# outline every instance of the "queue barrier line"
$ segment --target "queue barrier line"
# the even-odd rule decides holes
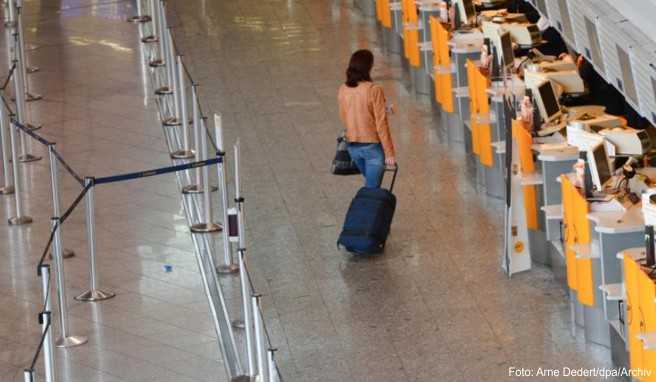
[[[180,165],[176,165],[155,169],[110,176],[96,178],[92,178],[92,184],[97,185],[125,181],[147,177],[182,171],[190,169],[222,163],[223,159],[223,153],[217,153],[217,157],[201,161],[192,162]]]
[[[34,139],[38,142],[47,147],[53,146],[53,153],[55,157],[64,167],[77,182],[82,186],[84,185],[83,177],[77,172],[65,161],[63,157],[54,147],[56,144],[55,142],[49,141],[24,125],[19,122],[14,118],[12,118],[11,123]]]
[[[34,132],[33,130],[28,128],[22,124],[17,120],[14,117],[11,121],[12,124],[37,141],[38,142],[45,146],[48,146],[56,144],[55,143],[48,140]]]
[[[9,116],[15,116],[16,114],[14,110],[12,108],[4,95],[4,89],[2,89],[2,94],[1,92],[0,98],[2,101],[3,106],[6,110],[7,111]]]
[[[1,90],[5,90],[9,84],[12,78],[17,66],[15,62],[12,65],[12,66],[9,71],[4,83],[3,84],[0,88]]]
[[[63,158],[61,154],[53,147],[53,153],[55,157],[64,167],[75,180],[82,186],[84,186],[84,178],[75,171],[72,168]]]
[[[68,218],[83,199],[91,187],[92,186],[85,186],[85,187],[67,209],[58,220],[54,228],[51,232],[50,238],[49,239],[38,264],[38,267],[41,267],[44,263],[46,257],[51,247],[55,235],[57,230]]]

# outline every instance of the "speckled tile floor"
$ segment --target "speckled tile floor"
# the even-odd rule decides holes
[[[204,109],[223,113],[227,143],[241,139],[250,259],[256,288],[265,295],[263,304],[285,381],[508,381],[508,367],[611,367],[609,351],[571,336],[567,297],[548,269],[538,268],[508,280],[499,268],[502,225],[502,207],[475,188],[466,156],[449,142],[428,100],[413,95],[398,58],[383,54],[375,25],[345,0],[195,1],[170,0],[169,15],[177,43],[200,87]],[[88,335],[89,345],[57,352],[57,369],[62,381],[221,381],[226,380],[173,176],[164,176],[131,183],[112,184],[97,191],[98,258],[101,286],[118,292],[117,298],[93,305],[70,301],[72,333]],[[134,12],[130,1],[62,0],[24,0],[29,61],[42,70],[30,75],[31,88],[47,98],[29,105],[31,119],[44,125],[42,131],[80,174],[97,176],[168,165],[167,151],[140,62],[137,27],[122,21]],[[336,91],[350,52],[364,46],[376,52],[375,76],[399,110],[391,119],[401,170],[396,189],[398,208],[385,256],[357,260],[335,250],[335,241],[348,204],[361,179],[333,177],[328,171],[339,126],[336,108]],[[5,221],[13,212],[11,197],[0,198],[0,381],[22,381],[21,371],[29,362],[40,333],[35,319],[41,298],[34,267],[48,237],[50,209],[47,162],[25,164],[26,209],[36,222],[30,226],[10,227]],[[85,290],[87,283],[87,260],[82,209],[75,212],[64,229],[65,244],[78,254],[65,262],[69,298]],[[62,171],[63,206],[69,204],[81,188]],[[237,312],[238,294],[234,280],[224,280],[232,313]],[[163,264],[173,265],[173,273],[164,272]]]

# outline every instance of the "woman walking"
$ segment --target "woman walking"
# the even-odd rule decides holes
[[[346,138],[348,142],[348,151],[353,161],[365,178],[365,188],[376,188],[380,187],[384,171],[385,165],[392,166],[396,165],[394,146],[390,132],[387,118],[385,97],[382,87],[373,84],[370,74],[374,61],[372,52],[368,50],[358,50],[352,54],[346,73],[346,82],[338,89],[338,100],[340,117],[346,129]]]

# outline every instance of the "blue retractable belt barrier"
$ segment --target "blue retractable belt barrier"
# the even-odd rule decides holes
[[[30,136],[39,142],[46,146],[49,146],[53,144],[53,143],[40,136],[30,129],[15,120],[12,120],[12,123],[17,127]]]
[[[209,159],[202,161],[191,162],[186,164],[172,166],[156,169],[111,176],[96,178],[92,181],[96,185],[124,181],[141,178],[159,175],[186,170],[188,169],[207,166],[221,163],[223,159],[220,155],[215,158]]]

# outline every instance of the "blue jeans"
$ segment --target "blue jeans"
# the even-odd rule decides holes
[[[381,184],[384,171],[384,152],[380,143],[349,143],[347,148],[352,160],[365,178],[365,187],[370,188],[378,188]]]

